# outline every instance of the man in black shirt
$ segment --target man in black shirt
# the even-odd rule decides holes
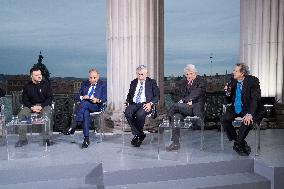
[[[22,99],[24,107],[23,108],[18,115],[19,119],[24,119],[31,116],[32,113],[38,113],[40,116],[45,115],[49,118],[50,122],[51,123],[52,123],[52,107],[51,109],[53,95],[52,97],[52,92],[50,84],[46,81],[42,80],[42,76],[41,72],[39,68],[31,68],[30,73],[31,81],[24,86],[22,94]],[[27,144],[28,143],[26,135],[27,131],[27,127],[25,126],[21,126],[18,128],[19,136],[19,141],[14,145],[17,147],[22,147],[22,146]],[[47,143],[47,145],[51,145],[52,141],[50,140],[49,131],[52,130],[52,124],[50,124],[50,128],[43,129],[43,140],[44,144]]]

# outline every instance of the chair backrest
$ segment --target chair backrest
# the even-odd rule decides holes
[[[16,115],[18,114],[23,107],[22,102],[22,91],[12,91],[12,104],[13,114]]]
[[[207,92],[206,94],[205,107],[205,120],[208,121],[218,122],[223,113],[224,96],[224,92],[217,92],[211,93]]]

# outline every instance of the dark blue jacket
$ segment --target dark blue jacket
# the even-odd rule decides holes
[[[94,94],[94,97],[102,101],[101,102],[101,103],[105,103],[107,100],[107,86],[105,82],[99,79],[97,82]],[[89,81],[83,81],[80,88],[79,93],[77,97],[77,101],[81,100],[80,99],[80,96],[83,96],[88,95],[88,91],[91,85]]]

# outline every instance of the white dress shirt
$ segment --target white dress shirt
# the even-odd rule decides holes
[[[139,81],[138,79],[138,81],[135,92],[133,99],[133,102],[136,103],[136,99],[140,88],[141,86],[141,82],[143,82],[142,87],[143,85],[143,89],[140,97],[140,103],[146,102],[145,89],[145,81]]]

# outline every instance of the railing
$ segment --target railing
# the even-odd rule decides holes
[[[77,94],[55,94],[53,99],[55,107],[54,108],[54,131],[61,131],[66,129],[70,126],[72,119],[73,112],[74,96]],[[216,92],[208,93],[207,91],[206,96],[205,104],[206,102],[205,122],[213,122],[218,125],[223,112],[222,107],[224,103],[224,92]],[[11,95],[7,95],[5,102],[7,118],[11,117],[11,115],[16,115],[20,110],[22,105],[21,100],[21,93],[16,92]],[[169,95],[167,95],[167,100],[168,104],[166,107],[171,105],[173,103]]]

